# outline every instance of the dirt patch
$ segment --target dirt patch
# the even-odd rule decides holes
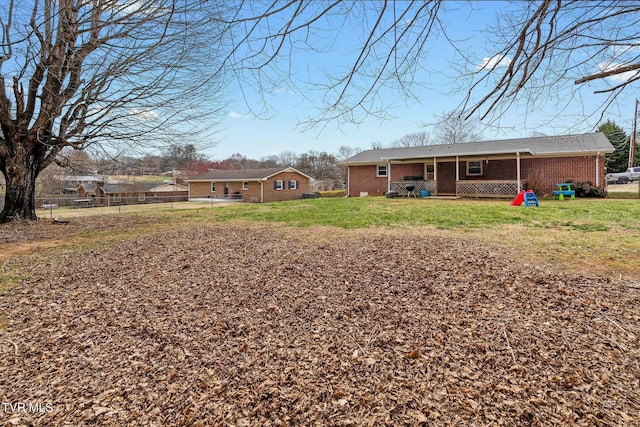
[[[66,425],[529,425],[632,425],[640,416],[640,289],[597,277],[550,274],[533,265],[520,263],[500,248],[442,236],[416,236],[403,232],[307,230],[281,232],[275,227],[212,226],[133,238],[85,253],[60,254],[55,261],[42,257],[29,278],[0,298],[0,399],[12,405],[0,409],[0,422],[9,424]],[[40,411],[17,410],[17,403],[31,404]]]

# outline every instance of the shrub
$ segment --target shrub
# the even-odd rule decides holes
[[[576,182],[569,180],[565,182],[571,183],[571,187],[575,192],[576,197],[593,198],[604,198],[606,195],[604,191],[597,187],[593,186],[591,182]]]
[[[347,193],[345,188],[341,190],[337,190],[321,191],[319,193],[321,198],[341,197],[346,197]]]
[[[525,190],[531,190],[538,196],[542,196],[544,193],[543,188],[544,190],[544,182],[539,174],[531,174],[527,176],[526,181]]]

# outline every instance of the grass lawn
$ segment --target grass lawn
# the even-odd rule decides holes
[[[378,228],[393,230],[420,230],[438,234],[464,236],[509,247],[525,262],[532,260],[553,264],[562,269],[638,278],[640,274],[635,266],[640,265],[640,199],[609,199],[541,200],[540,207],[511,206],[509,200],[443,199],[434,198],[412,199],[388,199],[381,197],[364,198],[323,198],[261,204],[235,203],[186,203],[139,205],[105,208],[46,211],[38,212],[43,218],[56,217],[67,218],[78,216],[122,214],[149,217],[145,223],[158,221],[164,225],[152,227],[154,231],[170,226],[197,226],[202,224],[227,222],[272,223],[287,227],[303,228],[314,227],[334,227],[340,229],[355,229]]]
[[[539,208],[510,206],[509,201],[459,199],[455,200],[429,199],[390,199],[373,197],[371,198],[321,199],[259,205],[240,205],[212,210],[183,212],[180,216],[187,221],[231,221],[270,222],[297,227],[325,226],[350,229],[371,227],[398,230],[426,229],[436,233],[460,235],[510,247],[526,262],[532,260],[549,262],[567,270],[638,277],[637,267],[640,263],[640,200],[584,199],[559,201],[542,200]]]

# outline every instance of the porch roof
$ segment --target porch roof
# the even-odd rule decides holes
[[[372,163],[396,160],[402,160],[460,156],[473,156],[517,153],[543,156],[554,155],[572,155],[600,153],[608,153],[613,152],[614,148],[603,133],[583,134],[559,136],[550,136],[486,141],[452,144],[429,145],[425,146],[367,150],[359,153],[343,162],[347,164]]]

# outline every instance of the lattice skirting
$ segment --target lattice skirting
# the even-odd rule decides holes
[[[456,192],[458,196],[469,197],[515,197],[518,193],[518,186],[517,181],[458,181],[456,185]],[[524,188],[525,181],[521,181],[521,189]]]
[[[418,196],[421,190],[428,190],[431,195],[435,195],[437,190],[436,181],[403,181],[401,182],[391,182],[390,189],[391,191],[395,191],[401,196],[405,196],[409,193],[406,188],[407,185],[415,185],[414,192]]]

